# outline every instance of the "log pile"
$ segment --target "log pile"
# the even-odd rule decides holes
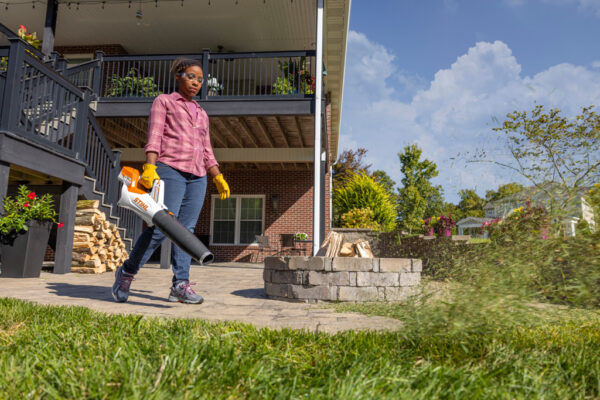
[[[71,271],[81,273],[100,273],[116,270],[128,256],[126,249],[116,225],[106,220],[105,213],[99,210],[99,200],[81,200],[77,201]]]
[[[334,257],[352,257],[373,258],[374,256],[372,252],[368,240],[360,239],[354,242],[345,242],[343,234],[331,231],[320,247],[319,251],[317,252],[317,256]]]

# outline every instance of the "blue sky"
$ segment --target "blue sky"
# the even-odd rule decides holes
[[[417,143],[423,150],[423,157],[436,162],[441,174],[433,182],[443,186],[447,200],[456,202],[458,189],[473,188],[481,195],[500,184],[520,179],[508,171],[492,165],[467,163],[475,149],[484,149],[496,161],[508,161],[508,155],[491,128],[509,112],[515,110],[530,110],[536,104],[559,108],[568,116],[576,115],[582,107],[600,103],[600,0],[380,0],[376,1],[352,0],[339,151],[363,147],[368,150],[368,162],[373,164],[373,169],[383,169],[399,184],[402,177],[397,155],[409,143]]]

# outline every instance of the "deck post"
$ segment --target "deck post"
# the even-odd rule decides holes
[[[75,221],[78,192],[78,186],[68,182],[63,182],[61,192],[59,210],[58,222],[63,224],[63,228],[57,228],[55,259],[53,273],[58,274],[65,274],[71,271]]]

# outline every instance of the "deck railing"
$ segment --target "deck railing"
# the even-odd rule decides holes
[[[101,65],[93,77],[93,87],[99,88],[98,93],[104,100],[147,97],[152,98],[161,93],[170,93],[176,88],[176,81],[171,71],[171,66],[175,60],[182,57],[195,59],[201,62],[204,73],[204,82],[198,98],[204,100],[234,98],[262,98],[266,96],[274,96],[282,98],[313,96],[314,92],[315,72],[315,51],[270,52],[256,53],[210,53],[206,51],[201,54],[175,55],[122,55],[108,56],[98,53],[97,58]]]

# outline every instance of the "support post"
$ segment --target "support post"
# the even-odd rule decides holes
[[[315,96],[314,100],[315,104],[314,117],[314,144],[313,183],[313,254],[317,254],[321,241],[321,181],[321,141],[322,125],[321,121],[322,97],[323,46],[323,0],[317,0],[316,39],[316,63]]]
[[[46,58],[51,56],[49,55],[53,52],[57,18],[58,4],[58,0],[48,0],[47,3],[45,23],[42,46],[42,52]]]
[[[104,96],[101,92],[103,73],[102,75],[104,53],[101,51],[96,51],[95,57],[98,62],[94,69],[92,81],[92,90],[96,98]]]
[[[24,55],[24,48],[25,42],[18,38],[9,38],[10,45],[4,90],[4,95],[2,103],[2,108],[0,116],[0,129],[8,131],[14,131],[19,117],[19,112],[20,102],[17,100],[19,88],[18,87],[21,81],[22,67]]]
[[[202,63],[202,67],[204,80],[200,93],[200,99],[202,100],[206,100],[208,91],[208,70],[210,55],[210,49],[205,48],[204,50],[203,48]]]
[[[68,182],[63,182],[61,190],[58,221],[64,224],[62,228],[57,229],[55,259],[53,273],[58,274],[63,274],[71,272],[75,220],[76,214],[76,208],[78,193],[78,186]]]
[[[0,162],[0,214],[4,213],[3,206],[4,202],[5,197],[6,199],[9,180],[10,164],[4,162]]]

